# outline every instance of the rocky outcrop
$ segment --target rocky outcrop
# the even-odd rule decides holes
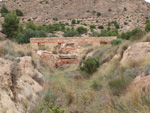
[[[33,67],[31,57],[21,57],[23,58],[18,58],[18,62],[20,63],[15,63],[11,61],[0,58],[0,113],[30,113],[31,111],[36,105],[38,103],[37,100],[39,101],[40,97],[40,93],[43,89],[44,82],[42,74],[39,72]]]
[[[138,60],[148,57],[150,57],[150,42],[142,42],[134,44],[130,46],[129,46],[127,50],[124,52],[123,57],[121,61],[121,64],[125,64],[127,61],[132,60]]]

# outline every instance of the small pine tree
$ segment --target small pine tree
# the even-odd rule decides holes
[[[1,13],[3,17],[8,13],[9,13],[8,9],[3,5],[0,11],[0,13]]]
[[[13,12],[9,13],[9,14],[5,16],[4,21],[4,23],[2,25],[2,32],[7,35],[7,38],[13,38],[17,35],[19,26],[19,18],[17,18],[17,15]]]

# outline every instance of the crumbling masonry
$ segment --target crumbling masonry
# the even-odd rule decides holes
[[[85,37],[87,38],[79,37],[73,37],[61,38],[55,37],[53,38],[31,38],[30,41],[31,46],[33,51],[35,52],[36,50],[37,55],[46,63],[50,65],[51,68],[56,68],[62,66],[64,64],[74,64],[78,63],[79,59],[77,58],[79,58],[78,54],[80,51],[81,46],[85,44],[91,44],[95,45],[106,44],[110,43],[110,41],[117,38],[118,37]]]

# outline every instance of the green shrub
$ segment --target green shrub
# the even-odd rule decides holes
[[[16,10],[16,15],[19,16],[23,16],[23,12],[21,10],[17,9]]]
[[[108,26],[111,26],[111,22],[108,22]]]
[[[95,29],[97,27],[94,25],[90,25],[90,29]]]
[[[122,43],[122,40],[120,39],[115,39],[111,41],[111,44],[114,45],[118,45]]]
[[[97,32],[94,32],[94,30],[90,36],[93,37],[99,37],[101,35]]]
[[[125,76],[129,76],[133,78],[134,78],[138,75],[137,74],[134,70],[135,69],[126,69],[124,73]]]
[[[57,51],[52,51],[53,54],[57,54]]]
[[[74,18],[72,21],[72,24],[76,24],[76,20]]]
[[[95,90],[100,90],[102,87],[101,83],[100,85],[96,80],[94,80],[91,87]]]
[[[68,26],[69,26],[69,23],[64,23]]]
[[[129,31],[125,33],[124,32],[120,35],[117,37],[120,38],[127,40],[132,39],[133,40],[137,40],[141,38],[142,38],[142,36],[146,33],[144,32],[140,29],[138,28],[136,28],[131,31]]]
[[[100,36],[108,36],[107,31],[106,29],[102,29],[101,32]]]
[[[113,30],[111,31],[107,31],[107,36],[117,36],[118,34],[118,30]]]
[[[71,31],[67,31],[62,35],[65,37],[72,37],[79,36],[79,33],[77,31],[69,30]]]
[[[53,18],[53,20],[58,21],[58,18]]]
[[[87,72],[85,73],[91,74],[97,71],[98,66],[99,68],[99,63],[95,58],[89,57],[88,59],[83,62],[83,66],[79,68],[82,69],[80,70]]]
[[[77,24],[80,24],[80,20],[77,20]]]
[[[101,16],[101,13],[99,12],[97,12],[97,17]]]
[[[0,12],[3,17],[8,13],[9,13],[8,9],[4,6],[6,5],[3,5],[0,11]]]
[[[57,98],[57,95],[53,93],[53,92],[49,90],[50,91],[47,91],[44,97],[44,99],[46,102],[50,102],[51,100],[52,103],[56,103],[55,102]]]
[[[150,31],[150,22],[147,22],[146,24],[145,31],[148,32]]]
[[[76,30],[80,35],[86,33],[87,33],[87,28],[85,28],[81,26],[82,27],[78,27]]]
[[[53,104],[49,102],[46,102],[42,104],[40,108],[40,113],[64,113],[65,111],[58,106],[54,106]]]
[[[18,34],[19,22],[19,18],[17,18],[17,16],[14,12],[10,12],[12,13],[7,14],[4,19],[4,23],[2,25],[2,32],[7,35],[7,38],[13,38]]]
[[[100,29],[104,29],[104,26],[102,25],[97,27]]]
[[[95,9],[93,12],[92,10],[92,14],[95,14],[96,13]]]
[[[119,24],[115,21],[113,22],[114,24],[116,29],[119,29],[120,28]]]
[[[51,35],[48,36],[50,37],[59,37],[57,35],[53,34]]]
[[[33,21],[29,21],[26,25],[26,29],[28,29],[37,30],[37,26],[35,25]]]
[[[129,76],[121,76],[123,77],[119,77],[115,79],[110,81],[109,84],[109,86],[113,94],[113,95],[120,96],[120,94],[124,92],[125,90],[132,81],[132,78]]]
[[[46,33],[43,31],[36,31],[38,30],[35,31],[31,29],[27,29],[23,32],[25,33],[19,33],[16,39],[17,42],[20,43],[29,43],[30,42],[30,38],[37,37],[46,37]]]
[[[111,29],[109,25],[107,28],[107,31],[110,31]]]

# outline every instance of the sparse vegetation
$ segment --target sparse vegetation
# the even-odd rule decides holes
[[[111,44],[114,45],[118,45],[122,43],[122,40],[120,39],[115,39],[111,41]]]
[[[86,112],[91,113],[98,113],[96,112],[105,113],[150,113],[150,92],[149,88],[150,62],[150,58],[145,57],[141,60],[132,60],[128,59],[123,66],[122,61],[126,50],[133,44],[140,42],[150,42],[150,36],[149,32],[145,37],[144,35],[150,31],[150,21],[147,19],[146,24],[145,31],[138,28],[132,30],[124,33],[123,31],[120,35],[120,31],[125,30],[116,21],[105,23],[98,24],[98,17],[103,16],[100,12],[86,10],[91,13],[84,13],[88,14],[92,14],[96,19],[97,26],[94,22],[92,23],[84,23],[85,18],[77,20],[73,19],[67,21],[61,22],[58,21],[58,18],[53,18],[55,24],[41,25],[36,25],[33,21],[29,21],[26,25],[19,25],[19,18],[16,16],[23,16],[23,12],[17,9],[14,11],[9,13],[8,9],[4,5],[1,10],[1,14],[5,17],[5,21],[2,25],[2,32],[8,36],[6,37],[12,40],[5,40],[5,38],[0,38],[0,57],[14,62],[10,69],[11,73],[12,91],[16,88],[17,80],[17,76],[21,76],[20,68],[18,64],[21,60],[17,57],[31,56],[33,61],[34,68],[44,75],[45,82],[39,77],[37,75],[36,71],[31,76],[33,80],[43,87],[44,91],[41,93],[43,98],[41,106],[35,108],[41,113],[82,113]],[[63,34],[64,37],[78,37],[90,34],[91,37],[96,37],[117,36],[118,38],[111,41],[111,44],[96,45],[89,43],[84,45],[80,45],[81,47],[79,55],[83,58],[78,57],[80,61],[78,66],[75,64],[69,66],[65,69],[58,69],[52,70],[48,64],[43,61],[33,57],[32,55],[31,48],[29,44],[30,38],[43,37],[49,36],[50,37],[57,37]],[[59,44],[53,48],[55,49],[50,48],[48,49],[57,56],[64,51],[58,51]],[[25,99],[23,102],[23,107],[28,108],[28,103]],[[43,47],[39,47],[40,50],[48,50],[46,46],[41,46]],[[127,7],[122,7],[122,11],[127,11]],[[48,2],[44,0],[40,2],[41,4],[48,3]],[[107,12],[111,13],[113,9],[107,9]],[[122,23],[130,25],[128,20],[127,22],[122,22]],[[147,52],[149,52],[147,47]],[[68,51],[65,53],[69,53]]]

